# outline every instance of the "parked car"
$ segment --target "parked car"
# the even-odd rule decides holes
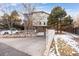
[[[15,29],[11,29],[9,30],[2,30],[0,33],[1,35],[10,34],[15,34],[19,32],[19,31]]]

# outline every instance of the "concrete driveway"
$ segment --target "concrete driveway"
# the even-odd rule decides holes
[[[28,54],[29,55],[35,56],[39,56],[43,55],[45,49],[45,45],[46,41],[44,37],[27,37],[25,38],[0,38],[0,42],[3,43],[4,43],[9,46],[15,48],[15,49]],[[1,48],[1,47],[0,46],[0,48]]]
[[[18,50],[5,44],[4,43],[0,43],[0,56],[31,56],[29,55],[28,54]]]

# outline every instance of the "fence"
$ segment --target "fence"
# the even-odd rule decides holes
[[[12,34],[0,35],[0,38],[24,38],[29,37],[36,36],[36,33],[33,31],[28,31],[28,32],[23,30],[23,31],[18,32],[20,33]]]

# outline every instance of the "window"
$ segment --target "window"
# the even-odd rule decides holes
[[[41,22],[38,24],[41,25]]]
[[[44,24],[45,26],[45,21]]]

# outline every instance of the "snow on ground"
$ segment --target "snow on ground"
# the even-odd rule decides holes
[[[68,32],[63,32],[64,34],[54,34],[53,36],[51,36],[55,31],[54,32],[50,31],[50,34],[47,33],[46,35],[47,35],[46,37],[47,37],[46,39],[46,41],[50,42],[50,39],[51,39],[52,42],[54,38],[55,42],[57,42],[58,39],[60,39],[60,40],[64,40],[65,43],[71,46],[71,48],[74,48],[79,53],[79,44],[74,40],[74,37],[79,38],[79,36],[74,34],[76,34],[68,33]],[[56,54],[54,54],[54,51],[51,54],[54,56],[55,56]],[[48,38],[48,37],[50,37]],[[49,39],[49,38],[51,38]],[[49,51],[50,52],[50,51]]]
[[[79,35],[66,32],[64,32],[65,34],[70,35],[73,37],[79,38]]]
[[[79,53],[79,44],[75,41],[73,37],[69,35],[55,35],[54,39],[58,39],[63,40],[69,45],[73,48]]]
[[[37,36],[43,36],[44,34],[44,32],[40,32],[35,35]]]

